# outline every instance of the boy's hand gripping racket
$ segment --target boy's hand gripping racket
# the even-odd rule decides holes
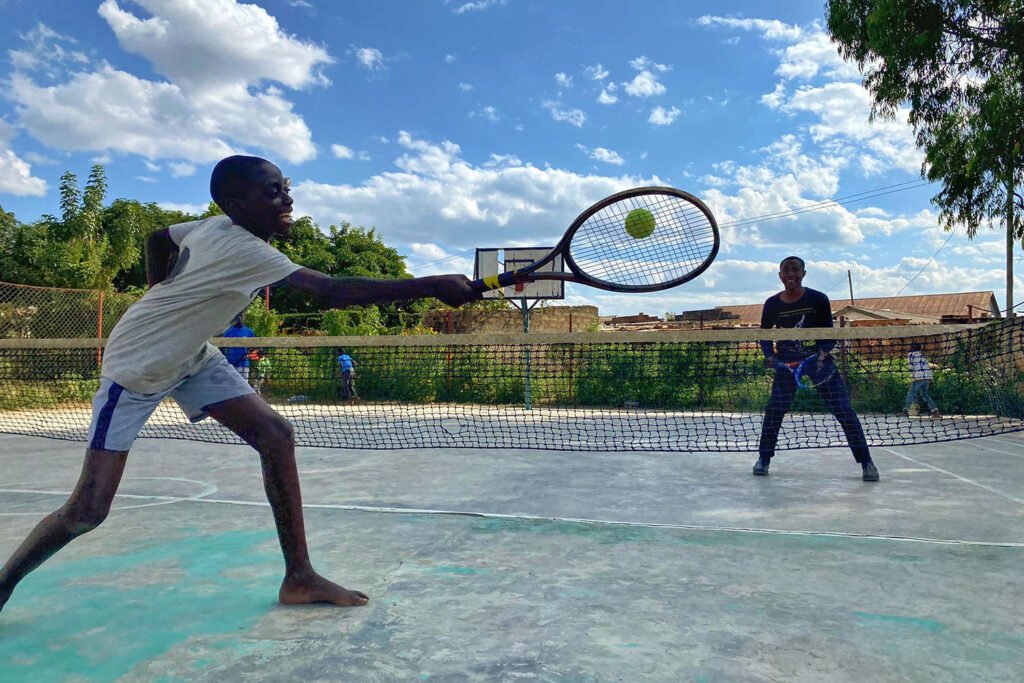
[[[825,354],[823,358],[819,358],[818,353],[809,356],[799,363],[787,363],[779,361],[775,363],[775,368],[779,370],[785,370],[793,373],[798,388],[815,388],[829,382],[836,372],[834,361],[831,355]]]
[[[629,190],[607,197],[584,211],[571,225],[553,250],[543,258],[521,269],[473,281],[470,286],[481,292],[543,279],[570,281],[614,292],[649,292],[667,289],[691,280],[708,268],[718,253],[720,242],[717,224],[710,210],[696,197],[677,189],[666,187],[644,187]],[[570,272],[539,272],[540,268],[554,260],[560,254]]]

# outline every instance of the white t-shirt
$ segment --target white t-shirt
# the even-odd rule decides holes
[[[155,393],[168,389],[220,351],[207,340],[223,332],[230,321],[245,309],[263,287],[278,282],[301,268],[278,250],[224,216],[217,216],[169,227],[170,237],[180,248],[177,263],[166,280],[152,288],[122,316],[110,334],[104,354],[101,375],[137,393]]]
[[[911,351],[908,355],[909,366],[912,379],[917,380],[933,379],[934,374],[924,354],[920,351]]]

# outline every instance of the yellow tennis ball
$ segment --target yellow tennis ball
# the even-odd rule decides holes
[[[655,228],[656,224],[654,216],[649,210],[642,208],[638,208],[628,212],[625,222],[626,232],[632,237],[636,239],[642,239],[651,235]]]

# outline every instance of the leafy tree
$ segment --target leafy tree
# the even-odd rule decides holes
[[[374,230],[368,230],[345,223],[340,227],[331,225],[326,235],[308,216],[294,221],[291,240],[277,244],[278,248],[295,262],[333,276],[349,276],[388,279],[402,279],[412,277],[406,269],[404,258],[394,249],[386,246]],[[419,300],[364,308],[362,315],[331,318],[331,328],[389,329],[413,327],[421,322],[423,315],[430,305],[430,301]],[[284,313],[318,313],[321,306],[318,300],[302,292],[283,287],[272,291],[271,304],[276,311]]]
[[[197,216],[180,211],[163,209],[155,203],[142,204],[135,200],[117,199],[104,210],[104,225],[115,224],[132,215],[138,222],[138,229],[135,233],[134,256],[130,263],[119,271],[112,282],[118,291],[139,290],[147,287],[144,254],[146,240],[152,232],[179,223],[197,220]]]
[[[1021,149],[1024,133],[1024,8],[1023,0],[827,0],[828,28],[843,57],[856,61],[864,76],[864,84],[873,97],[872,117],[893,117],[902,103],[910,104],[909,121],[926,156],[922,172],[932,181],[942,181],[942,190],[934,199],[947,230],[963,223],[973,238],[981,224],[1002,219],[1012,239],[1024,239],[1024,227],[1020,218],[1024,203],[1020,189],[1024,176]]]
[[[37,270],[37,275],[45,284],[53,286],[104,289],[111,288],[114,278],[120,271],[130,267],[139,257],[140,214],[131,205],[107,215],[103,207],[107,184],[103,165],[93,165],[84,191],[79,190],[76,176],[68,171],[62,176],[59,189],[60,194],[61,216],[45,215],[30,233],[33,242],[28,245],[28,259]]]
[[[35,266],[33,256],[36,251],[35,245],[42,239],[41,231],[33,226],[19,223],[13,213],[9,213],[0,208],[0,271],[2,280],[17,283],[36,285],[44,284],[39,269]]]

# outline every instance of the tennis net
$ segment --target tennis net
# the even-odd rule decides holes
[[[761,339],[798,341],[813,352],[815,339],[835,340],[834,367],[860,419],[869,445],[901,445],[980,437],[1024,429],[1022,320],[1016,319],[972,326],[859,327],[821,330],[716,330],[673,332],[387,337],[288,337],[211,340],[222,348],[245,347],[251,385],[294,425],[297,445],[359,449],[448,448],[518,448],[591,451],[757,451],[763,415],[777,371],[765,367]],[[102,341],[78,339],[0,339],[0,432],[85,441],[91,414],[90,398],[98,387]],[[800,388],[779,434],[777,449],[816,448],[846,445],[846,439],[819,390]],[[240,444],[235,436],[211,420],[191,425],[171,400],[163,402],[139,436]],[[923,395],[904,413],[913,378],[908,355],[915,343],[926,360],[916,373],[930,375],[928,389],[939,414],[934,416]],[[343,350],[354,362],[353,372],[346,377],[337,358]]]

